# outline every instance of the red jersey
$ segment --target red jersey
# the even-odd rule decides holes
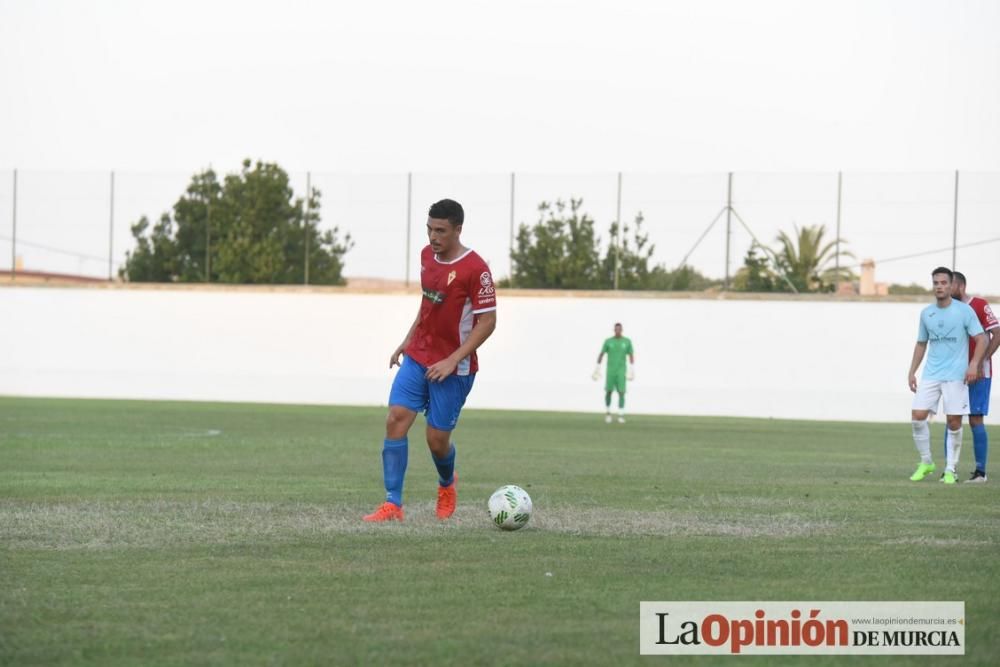
[[[426,367],[443,360],[457,350],[467,339],[479,314],[496,310],[495,286],[488,266],[480,256],[470,249],[459,257],[449,262],[439,260],[428,244],[421,252],[421,284],[423,293],[418,322],[409,344],[404,350],[405,354],[421,365]],[[459,362],[455,374],[464,376],[478,372],[477,354],[473,353]]]
[[[973,309],[979,320],[985,332],[1000,327],[1000,324],[986,300],[981,297],[973,297],[965,302]],[[990,359],[984,359],[983,364],[984,377],[991,377],[992,366]],[[975,339],[969,338],[969,360],[973,359],[975,348]],[[989,335],[986,339],[987,345],[989,341]]]

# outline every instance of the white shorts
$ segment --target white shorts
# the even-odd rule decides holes
[[[942,381],[926,380],[920,382],[912,402],[912,410],[927,410],[937,413],[939,400],[943,400],[943,414],[948,415],[970,415],[968,385],[963,381]]]

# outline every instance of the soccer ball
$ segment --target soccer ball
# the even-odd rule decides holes
[[[505,485],[493,493],[489,499],[488,504],[489,513],[492,520],[499,528],[510,531],[520,529],[528,523],[532,512],[532,502],[530,496],[520,487],[513,485]]]

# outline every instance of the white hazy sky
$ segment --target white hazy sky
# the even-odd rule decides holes
[[[272,160],[291,170],[390,172],[407,170],[460,172],[664,170],[1000,170],[1000,2],[968,0],[698,1],[673,2],[487,1],[258,2],[0,0],[0,168],[47,169],[195,170],[207,164],[234,168],[244,156]]]

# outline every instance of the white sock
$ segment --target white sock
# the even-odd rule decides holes
[[[946,443],[946,453],[947,457],[946,464],[946,471],[954,474],[956,470],[956,466],[959,461],[962,443],[962,436],[963,432],[960,427],[957,431],[947,430]]]
[[[922,463],[927,464],[932,463],[930,448],[930,431],[927,420],[912,420],[912,425],[913,437],[917,451],[920,454]]]

